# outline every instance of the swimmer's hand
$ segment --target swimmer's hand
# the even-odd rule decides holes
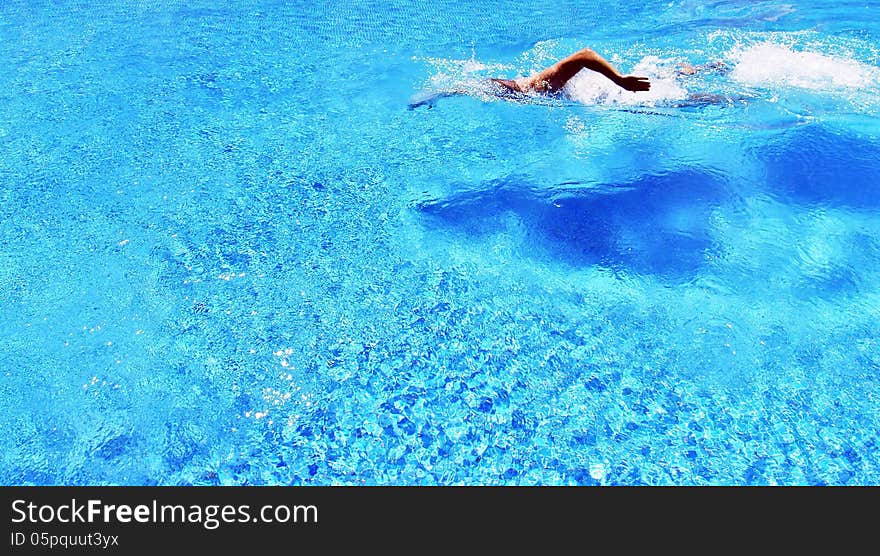
[[[640,77],[629,75],[627,76],[623,76],[616,80],[617,84],[624,89],[633,92],[646,91],[650,90],[651,85],[647,77]]]

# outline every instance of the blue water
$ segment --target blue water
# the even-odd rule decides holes
[[[4,0],[0,16],[0,484],[880,484],[880,3],[795,1],[500,2],[450,1],[260,2]],[[410,96],[424,90],[471,87],[481,78],[525,75],[588,45],[622,68],[651,76],[652,93],[623,94],[595,76],[579,75],[569,86],[569,100],[528,104],[471,96],[442,99],[432,108],[406,109]],[[675,64],[721,61],[727,71],[680,78]],[[717,95],[714,103],[687,102],[694,92]]]

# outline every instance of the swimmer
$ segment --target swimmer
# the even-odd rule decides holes
[[[641,77],[630,75],[622,75],[606,60],[593,50],[586,48],[569,56],[549,67],[531,76],[514,80],[500,79],[490,79],[495,83],[519,93],[535,93],[549,95],[559,94],[568,82],[583,69],[588,69],[601,74],[622,88],[633,92],[646,91],[650,90],[650,83],[647,77]]]
[[[504,79],[494,78],[487,80],[497,89],[491,93],[504,98],[516,98],[528,95],[536,95],[556,96],[561,94],[566,84],[583,69],[588,69],[601,74],[625,90],[636,92],[650,90],[651,85],[647,77],[620,74],[610,63],[594,51],[587,47],[563,59],[543,70],[530,76],[517,79]],[[426,104],[431,105],[439,98],[467,93],[466,91],[454,89],[419,95],[411,99],[409,107],[412,109]]]

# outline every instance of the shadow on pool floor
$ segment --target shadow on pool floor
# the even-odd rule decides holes
[[[841,207],[857,210],[872,210],[880,206],[880,144],[877,140],[847,132],[833,131],[819,125],[798,127],[758,151],[756,156],[763,164],[770,193],[782,202],[821,207]]]
[[[731,194],[722,176],[702,170],[687,169],[682,171],[643,176],[631,182],[586,188],[569,185],[548,188],[535,184],[524,177],[514,175],[482,184],[482,188],[456,193],[446,197],[419,202],[415,206],[430,225],[459,229],[477,238],[500,228],[502,214],[515,213],[538,243],[536,249],[549,253],[559,261],[577,266],[600,265],[642,274],[654,274],[672,280],[688,279],[698,271],[715,248],[709,234],[710,218],[714,208],[729,201]]]

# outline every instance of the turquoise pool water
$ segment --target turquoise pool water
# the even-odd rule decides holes
[[[792,1],[536,2],[405,1],[301,2],[49,2],[6,0],[0,6],[0,446],[1,484],[875,484],[880,482],[880,121],[880,3]],[[564,99],[526,105],[473,96],[442,99],[432,108],[407,109],[409,97],[426,89],[474,87],[479,78],[525,75],[585,46],[655,81],[651,94],[625,95],[592,76],[579,75]],[[675,64],[722,61],[727,71],[680,78]],[[711,104],[687,100],[696,93],[717,95]]]

